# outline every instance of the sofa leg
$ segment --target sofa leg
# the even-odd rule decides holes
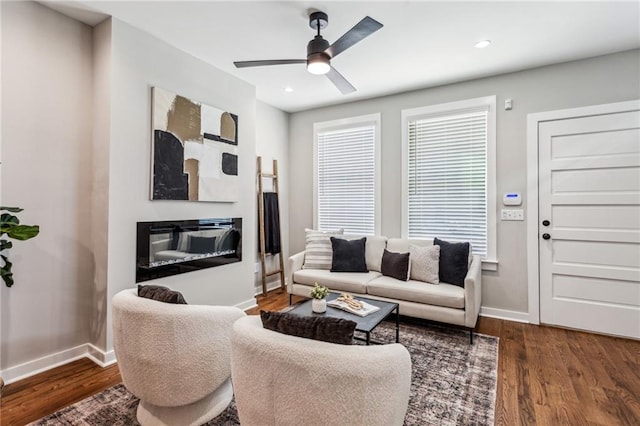
[[[470,336],[469,344],[473,344],[473,329],[469,329],[470,333],[470,334],[469,338]]]
[[[290,292],[289,297],[289,304],[291,307],[292,303],[292,296],[293,296]]]

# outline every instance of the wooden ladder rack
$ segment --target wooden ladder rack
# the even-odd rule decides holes
[[[268,178],[272,179],[273,185],[273,192],[276,192],[279,201],[278,167],[277,160],[273,159],[273,173],[262,173],[262,157],[258,155],[257,160],[258,199],[259,213],[259,236],[261,263],[262,285],[262,294],[266,296],[267,290],[267,285],[266,278],[280,273],[281,289],[285,290],[285,284],[284,265],[282,249],[282,242],[281,244],[281,250],[278,254],[279,260],[279,269],[266,273],[265,233],[264,218],[265,213],[264,206],[263,178]],[[278,232],[282,241],[281,226]]]

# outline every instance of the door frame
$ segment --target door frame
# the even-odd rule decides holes
[[[573,118],[578,118],[613,113],[640,110],[640,99],[621,102],[558,110],[527,114],[527,204],[526,208],[527,218],[527,266],[528,288],[528,308],[529,322],[533,324],[540,324],[540,295],[539,252],[539,173],[538,148],[539,126],[542,122]]]

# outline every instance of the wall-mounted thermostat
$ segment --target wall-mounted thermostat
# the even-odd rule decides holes
[[[503,204],[506,206],[515,206],[520,205],[522,204],[521,195],[518,193],[513,192],[509,192],[504,194],[503,199]]]

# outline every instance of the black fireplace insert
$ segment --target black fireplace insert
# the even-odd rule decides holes
[[[214,218],[208,219],[144,222],[137,222],[136,277],[136,282],[140,282],[241,261],[242,218]]]

